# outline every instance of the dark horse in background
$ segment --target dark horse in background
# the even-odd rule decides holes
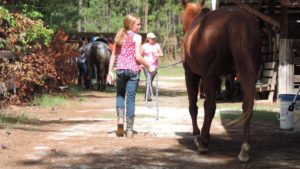
[[[241,161],[249,161],[250,142],[249,138],[250,130],[250,121],[253,109],[255,94],[255,85],[257,78],[259,67],[261,63],[260,47],[260,33],[257,20],[244,10],[238,7],[221,8],[212,12],[208,8],[204,8],[204,1],[197,3],[190,3],[186,0],[182,0],[182,4],[184,8],[182,15],[183,27],[185,33],[184,40],[184,53],[183,64],[185,71],[186,83],[189,102],[189,111],[191,116],[193,128],[193,135],[202,135],[195,138],[195,142],[198,147],[199,153],[207,153],[210,140],[210,128],[215,114],[216,106],[216,92],[219,81],[219,77],[230,74],[236,71],[240,76],[241,85],[243,93],[243,106],[242,104],[243,113],[241,117],[231,123],[237,126],[244,124],[244,139],[238,159]],[[199,88],[199,81],[201,77],[203,81],[203,88],[205,95],[204,107],[205,113],[203,125],[200,133],[197,121],[198,110],[197,103],[197,96]]]
[[[96,68],[96,76],[97,80],[98,90],[103,91],[106,89],[106,77],[108,73],[110,57],[111,57],[111,53],[108,47],[108,42],[104,39],[98,38],[95,42],[91,42],[85,45],[84,48],[84,52],[86,57],[86,61],[88,66],[88,72],[87,76],[88,84],[88,88],[92,88],[92,82],[91,82],[94,69]]]

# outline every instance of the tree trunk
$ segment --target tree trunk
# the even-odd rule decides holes
[[[83,6],[83,0],[78,0],[78,11],[80,17],[81,15],[81,10]],[[80,18],[77,22],[77,30],[78,32],[82,32],[82,21]]]
[[[144,9],[145,18],[144,21],[144,30],[146,34],[148,31],[148,27],[147,29],[148,25],[148,0],[145,0]]]

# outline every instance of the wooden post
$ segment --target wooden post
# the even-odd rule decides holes
[[[220,0],[211,0],[212,10],[215,10],[219,8]]]
[[[293,83],[294,83],[293,79],[294,73],[294,66],[291,51],[292,40],[286,39],[280,39],[279,56],[279,67],[278,86],[278,93],[281,94],[294,94],[294,87]]]
[[[292,44],[293,40],[289,39],[288,38],[288,5],[285,0],[281,0],[281,11],[280,34],[279,55],[279,66],[278,87],[278,93],[281,94],[294,94],[294,79],[293,81],[294,75],[294,68],[293,57],[291,52],[292,48]]]

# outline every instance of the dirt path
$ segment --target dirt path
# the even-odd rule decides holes
[[[108,168],[153,168],[157,169],[164,168],[214,168],[218,169],[245,168],[249,169],[272,168],[300,168],[300,132],[278,130],[278,121],[252,121],[252,140],[253,148],[251,152],[252,160],[248,163],[239,163],[236,159],[240,146],[242,129],[224,128],[222,118],[215,118],[212,127],[212,142],[210,146],[210,155],[199,155],[191,134],[191,123],[187,106],[187,97],[185,93],[183,78],[166,78],[162,77],[160,85],[159,112],[157,121],[155,101],[146,106],[141,95],[137,98],[136,121],[134,128],[138,132],[133,139],[115,137],[115,93],[87,92],[74,99],[67,105],[50,109],[44,109],[36,107],[10,107],[7,111],[19,113],[26,112],[28,116],[38,120],[28,123],[23,123],[6,128],[0,128],[0,169],[85,169]],[[203,117],[202,109],[199,108],[199,123],[201,126]],[[239,105],[242,103],[231,103]],[[218,109],[218,113],[223,109]],[[275,104],[270,106],[279,106]]]

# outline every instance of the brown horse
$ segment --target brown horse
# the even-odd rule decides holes
[[[255,93],[255,85],[260,64],[261,64],[260,47],[260,33],[257,19],[242,9],[237,7],[221,8],[212,12],[208,8],[204,8],[204,1],[197,3],[190,3],[186,0],[182,0],[182,4],[184,8],[182,15],[183,27],[185,33],[184,40],[184,53],[183,64],[185,71],[186,81],[189,103],[189,111],[191,116],[193,128],[193,135],[200,135],[200,131],[197,122],[198,107],[197,106],[197,96],[199,88],[199,81],[201,77],[203,81],[203,88],[205,95],[204,109],[205,113],[203,125],[201,131],[201,137],[196,137],[195,142],[198,147],[199,153],[207,153],[210,140],[210,130],[213,117],[214,118],[216,107],[216,92],[218,85],[220,76],[231,74],[233,72],[237,72],[240,76],[241,85],[243,93],[243,115],[234,122],[239,125],[244,124],[244,141],[241,147],[241,151],[238,157],[239,161],[248,161],[250,146],[249,140],[250,128],[250,121],[253,109]]]

